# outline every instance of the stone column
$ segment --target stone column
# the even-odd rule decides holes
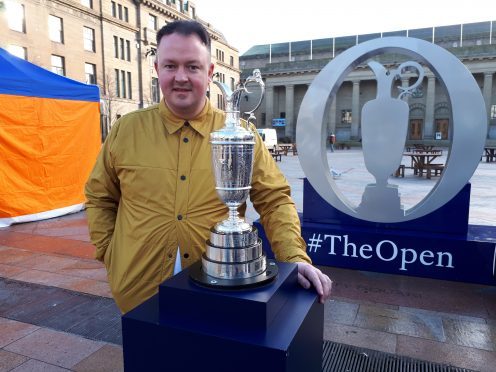
[[[288,84],[286,86],[285,109],[286,116],[286,120],[285,135],[290,137],[294,142],[295,131],[294,108],[294,85]]]
[[[272,86],[266,86],[265,95],[265,104],[266,110],[265,108],[266,116],[265,122],[264,124],[266,128],[270,128],[272,127],[272,123],[274,107],[273,108],[274,87]]]
[[[434,118],[435,96],[435,91],[436,79],[433,75],[432,77],[428,77],[428,80],[426,96],[426,107],[424,128],[423,137],[425,139],[434,139]]]
[[[329,135],[331,133],[337,134],[336,133],[336,126],[337,122],[336,117],[336,107],[337,95],[332,101],[329,108],[329,118],[328,123],[329,121],[328,133],[325,134]]]
[[[493,77],[493,73],[491,72],[486,72],[485,74],[484,72],[483,94],[484,101],[485,101],[488,124],[488,128],[487,129],[489,135],[490,123],[490,114],[492,99]]]
[[[352,113],[351,136],[351,140],[357,140],[360,138],[359,134],[360,112],[359,100],[360,90],[360,80],[352,81],[353,85],[352,94]]]

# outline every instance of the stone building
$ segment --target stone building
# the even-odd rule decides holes
[[[217,79],[233,86],[240,78],[238,50],[229,45],[222,33],[198,17],[195,4],[191,1],[173,0],[5,0],[0,8],[0,46],[17,56],[61,75],[83,82],[100,86],[102,113],[102,133],[104,137],[115,119],[128,112],[160,102],[161,94],[154,66],[154,53],[156,49],[156,33],[164,24],[181,19],[196,19],[207,28],[212,40],[212,62],[216,64]],[[209,95],[213,104],[220,108],[224,105],[219,89],[213,83]]]
[[[472,74],[480,87],[487,108],[488,128],[487,141],[496,141],[496,85],[494,81],[496,73],[496,21],[484,22],[371,34],[253,46],[239,58],[243,79],[256,68],[260,69],[266,84],[266,96],[256,113],[258,126],[268,128],[285,122],[285,126],[277,126],[278,136],[293,141],[299,108],[307,90],[316,75],[336,56],[347,49],[363,42],[377,38],[391,36],[405,36],[419,38],[436,44],[448,50],[460,59]],[[410,108],[408,141],[425,142],[435,141],[440,145],[447,144],[452,134],[451,111],[446,92],[437,77],[425,66],[425,76],[422,83],[408,99]],[[373,73],[366,64],[360,64],[346,77],[334,100],[328,105],[327,134],[335,133],[338,141],[345,142],[359,141],[361,137],[361,111],[364,104],[376,96],[376,81]],[[388,68],[395,67],[406,59],[403,55],[385,54],[374,58]],[[396,85],[408,86],[414,83],[415,75],[398,81]]]

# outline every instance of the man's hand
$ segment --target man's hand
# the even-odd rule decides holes
[[[330,298],[332,286],[332,282],[330,278],[315,267],[310,264],[302,262],[298,262],[298,280],[301,286],[308,290],[312,286],[314,287],[318,295],[319,295],[320,303],[324,304],[326,300]]]

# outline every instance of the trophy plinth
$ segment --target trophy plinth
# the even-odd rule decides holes
[[[221,200],[229,208],[229,215],[227,219],[216,224],[210,231],[210,238],[206,243],[206,249],[201,261],[191,267],[190,276],[197,283],[211,287],[220,288],[241,288],[265,284],[276,277],[278,270],[274,261],[268,261],[262,249],[262,243],[258,236],[258,230],[238,215],[238,208],[245,203],[251,188],[255,140],[255,134],[240,126],[239,111],[239,100],[243,92],[249,93],[245,86],[249,82],[256,82],[261,86],[263,95],[264,86],[259,71],[255,70],[254,75],[247,78],[246,82],[233,92],[224,84],[215,82],[223,92],[227,105],[225,126],[219,130],[211,133],[210,138],[212,153],[212,160],[217,192]],[[260,102],[249,114],[253,113],[260,104],[262,96]]]

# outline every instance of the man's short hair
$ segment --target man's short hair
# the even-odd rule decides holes
[[[176,33],[186,36],[194,34],[198,36],[202,42],[207,48],[210,53],[211,49],[211,42],[210,37],[207,31],[201,23],[194,21],[178,20],[180,21],[175,21],[164,26],[158,31],[156,39],[157,39],[157,48],[163,36],[170,35]]]

